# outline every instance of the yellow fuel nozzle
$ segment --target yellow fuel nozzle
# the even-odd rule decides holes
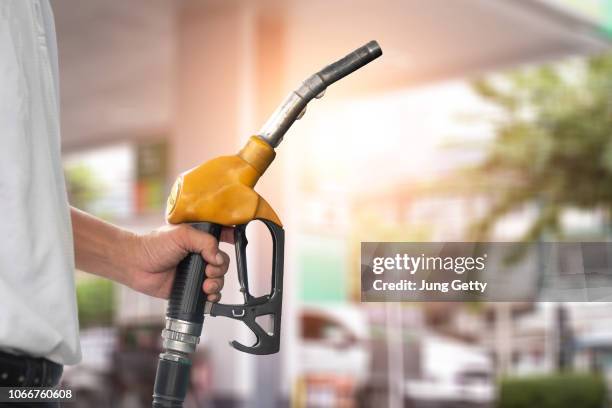
[[[383,54],[376,41],[372,41],[310,77],[288,96],[256,136],[252,136],[242,150],[236,155],[215,158],[181,174],[172,188],[166,212],[168,223],[191,223],[191,227],[210,234],[219,239],[223,226],[234,226],[237,272],[244,303],[232,305],[206,302],[202,287],[206,277],[204,273],[206,263],[199,253],[190,253],[178,264],[168,303],[165,328],[162,332],[163,351],[159,356],[152,403],[153,408],[181,407],[186,394],[191,364],[191,355],[196,349],[202,330],[205,314],[239,320],[251,330],[257,341],[250,346],[234,341],[230,344],[239,351],[261,355],[279,352],[280,345],[283,289],[284,232],[279,218],[272,208],[253,188],[275,157],[274,151],[291,125],[302,116],[309,101],[322,95],[326,87]],[[255,297],[249,290],[246,251],[246,229],[249,222],[260,219],[270,232],[272,240],[272,281],[270,293]],[[262,317],[272,318],[272,331],[263,328],[257,321]]]
[[[266,201],[252,189],[275,157],[274,151],[291,125],[303,115],[307,105],[312,99],[321,97],[327,87],[382,55],[382,51],[376,41],[371,41],[339,60],[329,65],[308,78],[296,89],[289,94],[284,101],[268,120],[257,135],[250,138],[248,142],[237,155],[220,157],[209,161],[184,173],[176,180],[168,200],[166,214],[169,223],[197,222],[206,221],[228,226],[241,224],[257,218],[267,219],[281,226],[279,218]]]
[[[257,218],[266,219],[282,225],[279,218],[269,205],[253,188],[260,177],[275,157],[274,149],[258,137],[252,136],[242,150],[236,155],[215,158],[183,173],[176,180],[168,200],[166,213],[167,221],[173,224],[189,222],[210,222],[227,226],[242,224]]]

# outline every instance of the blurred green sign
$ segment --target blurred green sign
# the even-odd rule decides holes
[[[311,303],[348,301],[348,286],[346,270],[347,245],[345,240],[327,237],[308,235],[300,235],[298,248],[299,276],[299,297],[301,301]]]

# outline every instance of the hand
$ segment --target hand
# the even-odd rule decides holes
[[[221,297],[220,291],[224,284],[224,276],[228,269],[229,261],[229,256],[218,248],[218,242],[213,236],[186,225],[173,225],[164,227],[144,235],[135,235],[130,246],[131,262],[132,266],[129,270],[128,285],[135,290],[155,297],[168,298],[170,294],[178,263],[190,252],[199,253],[207,263],[205,270],[206,278],[202,288],[210,302],[217,302]],[[225,227],[221,235],[221,241],[233,243],[233,231]]]

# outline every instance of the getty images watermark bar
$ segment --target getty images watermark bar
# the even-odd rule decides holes
[[[393,242],[362,242],[361,247],[361,299],[366,302],[397,301],[506,301],[518,302],[539,301],[612,301],[612,243],[600,242],[536,242],[532,243],[468,242],[405,243]]]

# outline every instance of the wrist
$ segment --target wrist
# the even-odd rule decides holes
[[[114,257],[116,260],[115,265],[119,275],[115,280],[131,288],[134,288],[134,277],[140,268],[138,259],[142,257],[140,255],[142,248],[142,240],[141,236],[130,231],[121,230],[117,242],[120,245],[115,245],[117,252]]]

